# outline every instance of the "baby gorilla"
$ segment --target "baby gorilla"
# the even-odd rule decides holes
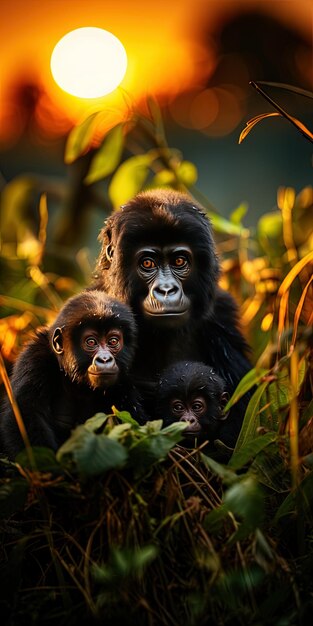
[[[199,362],[191,362],[181,361],[167,368],[161,376],[158,388],[158,394],[153,418],[162,419],[165,426],[177,421],[182,421],[188,424],[184,432],[184,436],[189,445],[198,445],[205,441],[209,441],[212,448],[215,439],[221,439],[229,448],[234,446],[238,433],[232,429],[231,422],[227,422],[228,414],[224,414],[223,409],[228,401],[228,393],[224,391],[225,387],[224,381],[214,371],[211,367]],[[206,452],[210,449],[206,448]]]
[[[97,290],[91,290],[69,299],[50,328],[37,331],[36,336],[21,353],[14,366],[11,382],[14,395],[22,415],[31,444],[51,447],[54,451],[67,439],[71,431],[76,425],[84,422],[98,412],[111,413],[113,404],[120,410],[129,410],[136,420],[142,417],[140,399],[127,374],[134,355],[136,339],[136,329],[134,319],[129,307]],[[1,450],[13,459],[24,445],[11,406],[7,398],[5,402],[0,425]]]

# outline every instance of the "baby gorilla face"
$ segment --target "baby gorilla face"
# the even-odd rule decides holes
[[[177,421],[186,423],[184,434],[185,439],[188,445],[192,445],[214,440],[222,423],[227,417],[223,412],[228,396],[224,390],[224,382],[211,367],[199,362],[183,361],[168,367],[161,375],[158,388],[158,395],[154,415],[157,419],[162,419],[165,426]]]
[[[201,433],[202,429],[202,423],[208,410],[207,401],[203,395],[194,394],[191,398],[187,399],[179,398],[172,398],[170,406],[171,418],[166,420],[168,423],[175,421],[186,422],[186,429],[184,432],[185,435],[193,435]]]
[[[96,390],[104,391],[108,388],[114,386],[127,372],[134,355],[136,332],[135,324],[130,308],[100,292],[91,290],[72,298],[66,303],[51,330],[51,346],[58,359],[60,370],[65,373],[66,381]]]
[[[91,388],[96,388],[105,389],[113,384],[118,380],[119,370],[116,360],[117,356],[123,347],[123,335],[121,330],[112,328],[106,333],[100,333],[97,329],[87,328],[82,335],[81,340],[81,348],[89,359],[90,364],[87,371],[87,379]]]

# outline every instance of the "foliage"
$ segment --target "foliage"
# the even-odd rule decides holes
[[[67,237],[86,216],[85,205],[78,203],[79,214],[73,212],[67,198],[76,197],[78,188],[87,202],[101,203],[103,193],[103,217],[141,189],[164,185],[185,191],[201,201],[213,223],[222,265],[221,283],[239,301],[242,327],[252,346],[253,368],[240,383],[228,405],[235,402],[249,389],[253,391],[235,449],[227,466],[197,450],[184,449],[180,423],[163,429],[159,420],[140,427],[132,417],[113,408],[112,415],[99,414],[76,429],[55,456],[50,449],[26,449],[13,463],[2,457],[0,484],[1,553],[1,616],[9,626],[48,624],[169,625],[300,625],[308,622],[313,602],[312,570],[313,556],[312,516],[313,462],[313,325],[313,189],[305,188],[297,195],[291,188],[278,189],[276,210],[262,215],[255,229],[245,227],[246,206],[236,207],[228,219],[222,218],[196,188],[197,168],[167,143],[161,117],[156,103],[150,100],[144,112],[129,110],[129,116],[99,138],[98,128],[104,112],[95,113],[69,134],[65,159],[79,170],[77,190],[57,188],[46,181],[22,176],[7,185],[1,199],[0,298],[0,341],[3,358],[0,365],[3,382],[22,344],[39,324],[50,323],[64,300],[89,282],[92,264],[89,254],[74,238],[69,246]],[[61,231],[56,226],[58,216],[64,216]]]
[[[263,119],[274,116],[282,116],[295,126],[300,133],[311,142],[313,142],[313,133],[299,120],[291,115],[268,95],[268,93],[260,86],[274,87],[285,90],[289,92],[303,96],[307,98],[313,99],[313,93],[290,85],[276,83],[263,81],[259,81],[258,83],[251,81],[250,83],[278,112],[267,113],[259,115],[248,121],[245,129],[241,133],[239,139],[239,143],[241,143],[249,133],[253,127]]]

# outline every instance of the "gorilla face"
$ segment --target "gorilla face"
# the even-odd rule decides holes
[[[102,247],[96,270],[98,277],[97,286],[130,305],[133,311],[145,320],[145,324],[149,325],[153,328],[180,328],[196,317],[209,316],[214,307],[214,303],[219,269],[210,224],[199,207],[194,205],[187,195],[161,190],[140,194],[107,220],[106,224],[100,235]]]
[[[179,326],[188,322],[190,314],[191,302],[190,298],[184,291],[184,284],[192,271],[193,254],[189,246],[174,246],[169,245],[164,247],[159,246],[139,248],[136,253],[138,279],[146,286],[146,297],[141,301],[142,312],[145,317],[150,319],[152,324],[159,324]]]

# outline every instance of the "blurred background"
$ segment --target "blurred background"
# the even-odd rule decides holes
[[[77,164],[64,164],[64,148],[69,131],[94,111],[104,110],[102,134],[123,118],[123,109],[130,103],[139,110],[148,95],[154,95],[161,108],[169,145],[181,150],[185,158],[193,162],[198,170],[197,187],[221,215],[228,216],[243,202],[249,207],[244,222],[249,226],[255,224],[259,216],[275,207],[278,186],[292,186],[297,192],[312,182],[312,145],[283,117],[266,119],[239,145],[237,140],[247,121],[257,114],[275,111],[249,84],[250,80],[287,83],[306,90],[313,89],[312,40],[313,4],[308,0],[180,0],[143,2],[139,0],[63,0],[2,0],[0,12],[1,83],[0,142],[1,176],[3,185],[25,174],[35,177],[37,188],[48,193],[48,203],[53,208],[54,199],[66,194],[66,185],[77,177]],[[96,26],[112,32],[122,41],[128,55],[128,69],[120,88],[102,98],[87,100],[68,95],[57,86],[51,74],[50,57],[56,42],[68,32],[83,26]],[[269,91],[272,98],[313,131],[313,101],[272,87]],[[85,243],[92,242],[103,218],[100,207],[85,238]]]

